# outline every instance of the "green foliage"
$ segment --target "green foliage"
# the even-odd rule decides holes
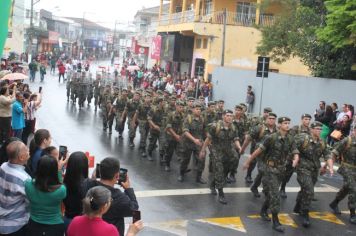
[[[350,45],[356,46],[356,0],[329,0],[325,2],[328,13],[326,17],[326,26],[318,30],[318,35],[320,39],[326,42],[332,44],[336,48],[341,48],[345,46]]]
[[[317,31],[325,26],[326,10],[322,0],[268,0],[266,5],[261,7],[268,7],[268,4],[279,2],[283,6],[287,5],[287,9],[276,16],[275,23],[271,26],[267,26],[260,28],[262,34],[262,38],[256,52],[261,55],[270,56],[272,60],[278,63],[283,63],[291,57],[299,57],[306,66],[308,66],[313,76],[332,78],[347,79],[351,79],[351,68],[355,53],[355,48],[350,46],[346,46],[335,48],[331,43],[320,40],[317,33]]]

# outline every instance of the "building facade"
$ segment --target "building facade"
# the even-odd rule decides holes
[[[260,8],[261,0],[170,0],[168,12],[165,10],[163,0],[160,0],[160,5],[158,33],[162,36],[161,59],[161,65],[168,69],[173,73],[182,73],[186,72],[192,76],[204,76],[205,80],[209,77],[216,66],[236,67],[246,69],[255,70],[257,67],[257,59],[256,48],[261,38],[261,32],[254,26],[273,24],[275,14],[281,11],[281,7],[275,4],[266,9],[262,12]],[[293,58],[282,64],[270,62],[270,71],[296,75],[310,75],[308,68],[297,58]],[[226,22],[226,27],[224,31],[224,22]]]

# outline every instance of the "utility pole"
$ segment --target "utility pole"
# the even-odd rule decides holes
[[[27,58],[31,59],[27,62],[31,62],[29,61],[32,60],[32,44],[34,32],[33,21],[33,17],[34,5],[38,3],[39,2],[41,1],[39,0],[37,0],[35,3],[34,0],[31,0],[30,18],[30,28],[28,33],[29,39],[29,44],[27,50],[27,52],[30,56]]]
[[[82,27],[81,42],[81,58],[80,58],[81,60],[84,59],[84,24],[85,16],[85,12],[83,12],[82,23]]]
[[[222,46],[222,51],[221,62],[221,66],[223,67],[225,63],[225,52],[226,36],[226,30],[227,18],[226,20],[227,16],[227,14],[226,7],[223,12],[223,29]]]

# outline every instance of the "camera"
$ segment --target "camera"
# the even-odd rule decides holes
[[[96,178],[101,178],[100,171],[100,163],[97,163],[96,166],[95,172],[96,170],[95,174]]]
[[[59,157],[60,161],[61,159],[65,160],[66,158],[66,156],[68,151],[67,146],[61,146],[63,145],[59,146]]]

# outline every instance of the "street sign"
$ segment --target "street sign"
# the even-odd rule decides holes
[[[255,76],[259,77],[268,78],[269,65],[270,59],[269,57],[264,57],[260,56],[258,57],[257,68],[257,75]]]

